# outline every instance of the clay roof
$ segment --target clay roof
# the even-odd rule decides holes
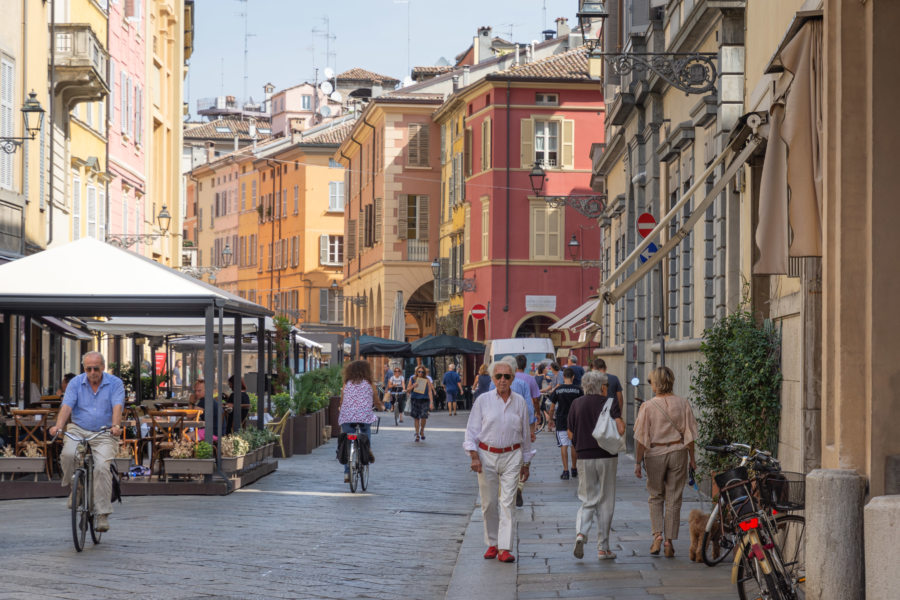
[[[448,65],[446,66],[417,66],[412,68],[412,75],[414,79],[418,75],[435,75],[454,70],[453,66]]]
[[[309,132],[298,140],[300,144],[330,144],[339,145],[350,132],[353,128],[356,121],[355,119],[349,119],[339,123],[316,127],[318,130]]]
[[[436,93],[427,93],[405,92],[401,89],[394,92],[388,93],[373,99],[377,103],[423,103],[427,104],[432,103],[442,103],[445,95]]]
[[[587,52],[584,48],[577,48],[572,50],[496,73],[488,75],[487,79],[514,80],[551,80],[590,81]]]
[[[399,83],[399,80],[389,76],[379,74],[360,68],[353,68],[337,75],[337,80],[370,81],[374,83],[386,83],[395,84]]]
[[[183,134],[184,139],[231,140],[236,136],[243,140],[251,140],[249,129],[250,121],[246,120],[229,118],[224,118],[187,127]],[[258,139],[268,138],[271,134],[259,132],[260,128],[265,129],[269,128],[268,121],[261,121],[256,123]]]

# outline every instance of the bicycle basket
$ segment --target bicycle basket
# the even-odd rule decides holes
[[[715,481],[720,490],[720,494],[724,496],[728,504],[736,515],[740,517],[751,513],[755,511],[752,501],[752,496],[750,491],[748,470],[744,467],[737,467],[715,476]]]
[[[782,511],[798,511],[804,509],[805,501],[805,474],[799,473],[782,471],[768,474],[760,478],[759,485],[761,503],[768,508],[772,508]]]

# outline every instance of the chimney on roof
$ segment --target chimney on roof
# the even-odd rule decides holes
[[[463,76],[462,83],[463,87],[467,87],[470,83],[470,65],[463,65]]]
[[[453,74],[452,77],[452,90],[454,93],[458,91],[459,87],[459,75],[457,74]]]
[[[543,30],[542,33],[543,41],[551,40],[554,38],[556,33],[555,30],[547,29],[548,30]]]
[[[206,153],[207,163],[213,162],[215,158],[215,142],[206,142]]]
[[[473,59],[474,64],[477,64],[492,57],[491,49],[492,43],[492,28],[488,26],[484,27],[479,27],[475,38],[473,42],[474,60]]]
[[[567,36],[571,30],[567,23],[568,19],[564,17],[560,17],[556,19],[556,37],[561,38]]]

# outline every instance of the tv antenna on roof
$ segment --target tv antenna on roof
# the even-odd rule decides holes
[[[244,18],[244,51],[243,74],[243,87],[242,104],[248,100],[248,56],[249,52],[248,47],[248,40],[255,35],[248,32],[248,0],[236,0],[242,4],[242,11],[238,14]]]

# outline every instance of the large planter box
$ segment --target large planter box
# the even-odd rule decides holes
[[[289,458],[294,454],[293,443],[293,433],[295,416],[289,416],[286,422],[282,435],[282,444],[275,444],[274,452],[277,458]],[[281,446],[284,446],[284,455],[281,451]]]
[[[225,474],[233,474],[243,469],[250,464],[249,455],[243,455],[245,456],[231,457],[223,457],[221,460],[222,469]]]
[[[45,472],[46,466],[46,457],[0,457],[0,478],[4,477],[6,473],[33,473],[36,481],[39,473]]]
[[[331,434],[332,438],[336,438],[340,436],[339,415],[340,396],[334,396],[330,398],[328,409],[328,422],[332,427]]]
[[[316,430],[317,434],[316,443],[316,448],[324,443],[322,433],[326,424],[326,409],[323,408],[316,412],[317,422]]]
[[[113,462],[120,477],[127,474],[130,468],[133,463],[133,459],[130,457],[126,458],[113,458]]]
[[[178,459],[168,457],[163,458],[164,466],[164,471],[167,477],[170,475],[211,475],[215,470],[215,459],[198,459],[194,458],[182,459]]]
[[[317,418],[315,414],[306,414],[295,417],[293,432],[294,437],[293,442],[294,454],[309,454],[318,444],[318,439],[321,434],[317,430]]]

